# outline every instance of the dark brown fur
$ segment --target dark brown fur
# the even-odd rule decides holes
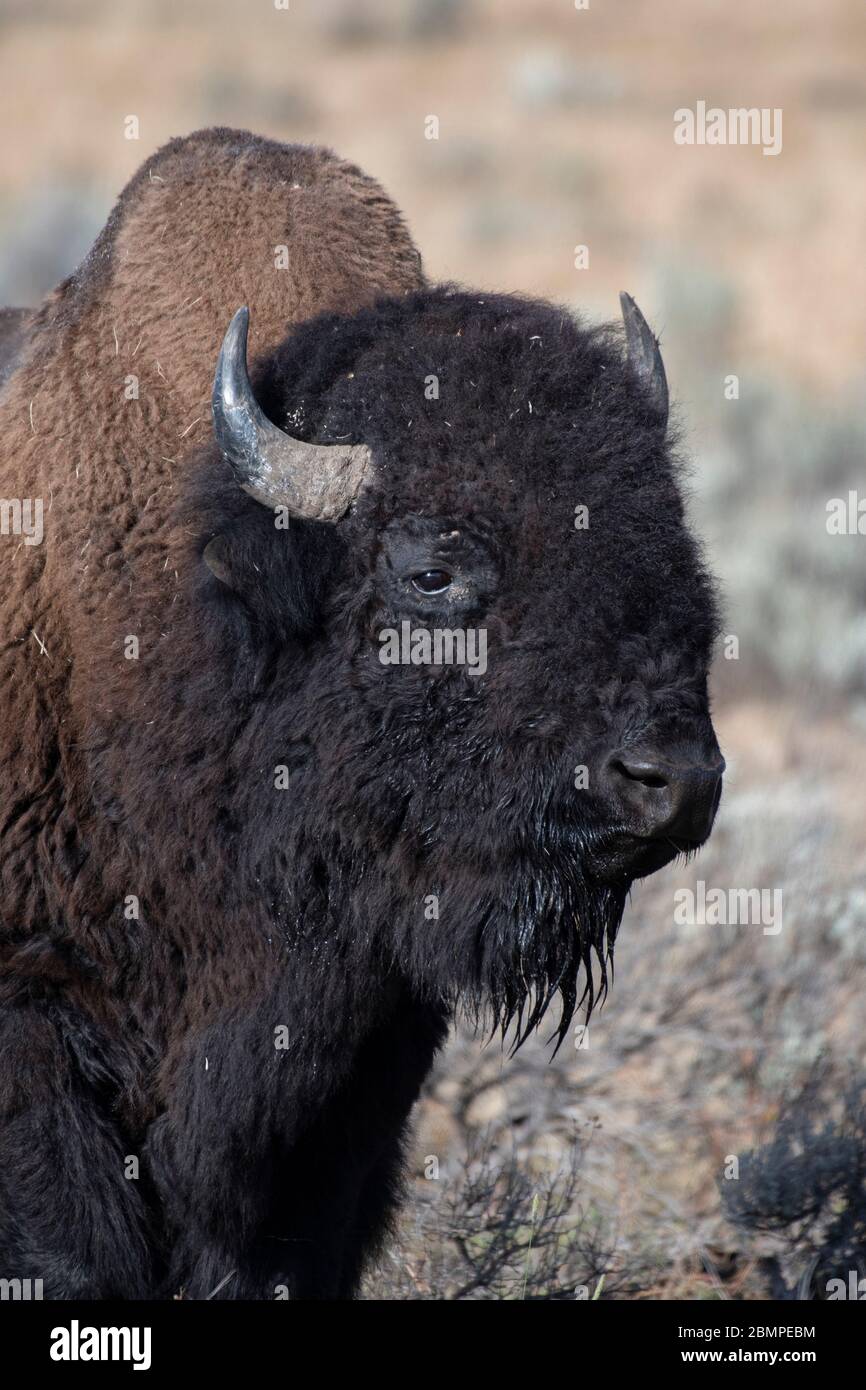
[[[2,496],[45,498],[44,544],[4,537],[0,904],[0,1275],[43,1278],[47,1297],[253,1297],[351,1297],[396,1208],[408,1115],[457,1002],[525,1036],[558,998],[561,1042],[598,957],[602,981],[631,880],[705,838],[721,791],[706,680],[717,621],[711,580],[688,527],[664,420],[613,327],[592,327],[549,303],[423,285],[419,260],[395,209],[373,181],[329,155],[217,131],[172,144],[135,177],[86,263],[35,316],[24,355],[4,394]],[[272,423],[308,442],[364,444],[370,473],[355,505],[334,526],[293,516],[286,529],[243,489],[212,438],[209,386],[222,333],[239,303],[251,306],[255,392]],[[702,827],[681,840],[654,837],[612,775],[621,755],[662,748],[713,788]],[[448,628],[481,625],[490,637],[490,669],[477,679],[458,665],[382,663],[381,632],[408,620]],[[445,564],[448,583],[429,592],[415,581]],[[575,504],[586,505],[592,525],[576,528]],[[274,268],[277,247],[288,247],[289,269]]]
[[[84,663],[116,668],[116,650],[100,649],[100,637],[135,583],[151,587],[160,573],[165,606],[171,603],[178,581],[166,563],[180,460],[211,433],[210,394],[216,354],[228,320],[241,302],[252,308],[251,357],[282,340],[288,326],[331,308],[350,313],[383,294],[408,291],[422,284],[420,260],[396,208],[372,179],[326,150],[278,144],[240,132],[211,129],[169,144],[146,162],[125,190],[89,257],[34,315],[28,346],[2,400],[3,454],[0,463],[0,496],[44,498],[46,541],[34,548],[3,541],[0,763],[2,767],[3,909],[13,922],[38,921],[29,857],[34,836],[40,835],[49,862],[58,820],[84,811],[75,799],[82,710],[75,703]],[[274,268],[275,247],[290,246],[290,267]],[[138,400],[125,398],[128,375],[138,376]],[[65,902],[63,875],[56,887]],[[22,861],[13,848],[20,837]]]
[[[127,187],[88,258],[35,312],[25,351],[2,397],[1,497],[44,498],[45,542],[30,548],[9,535],[0,541],[0,701],[0,875],[1,1129],[6,1143],[27,1154],[37,1146],[28,1124],[70,1158],[58,1163],[52,1203],[28,1186],[29,1159],[7,1180],[0,1204],[0,1249],[46,1280],[46,1294],[95,1296],[153,1288],[154,1273],[145,1256],[145,1203],[136,1184],[122,1180],[122,1153],[142,1140],[147,1120],[163,1109],[183,1037],[256,977],[262,945],[238,946],[228,962],[216,921],[207,965],[202,941],[128,931],[122,919],[122,894],[140,891],[131,868],[125,890],[104,881],[103,865],[133,863],[105,808],[94,806],[85,748],[96,703],[124,699],[117,625],[126,611],[145,648],[159,637],[161,621],[187,577],[169,555],[182,460],[211,435],[210,392],[218,346],[234,309],[246,302],[252,313],[251,355],[280,342],[290,325],[325,310],[354,311],[383,294],[398,295],[422,285],[421,261],[398,211],[376,182],[327,150],[280,144],[231,130],[208,130],[171,143],[148,160]],[[152,606],[146,631],[131,614],[133,594],[147,593]],[[32,1223],[27,1237],[7,1228],[10,1210]],[[112,1171],[117,1181],[86,1186],[84,1171]],[[105,1111],[119,1110],[125,1139],[121,1145]],[[276,247],[289,246],[289,269],[275,269]],[[130,374],[138,377],[138,400],[125,395]],[[203,968],[186,975],[196,956]]]

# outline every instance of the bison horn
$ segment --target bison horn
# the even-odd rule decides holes
[[[283,505],[291,515],[323,522],[335,522],[348,510],[362,487],[370,464],[370,451],[366,445],[317,445],[291,438],[267,418],[254,397],[247,370],[248,307],[240,307],[231,320],[220,351],[213,388],[212,405],[216,441],[243,489],[257,501],[271,508]]]
[[[634,379],[640,384],[662,426],[666,426],[668,415],[668,390],[665,371],[657,340],[633,298],[624,292],[619,295],[625,327],[629,368]]]

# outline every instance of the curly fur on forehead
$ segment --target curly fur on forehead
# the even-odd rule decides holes
[[[634,456],[646,450],[646,438],[634,438],[633,431],[653,433],[652,421],[629,382],[620,329],[606,326],[588,327],[565,310],[554,305],[512,295],[480,295],[447,285],[422,289],[401,298],[382,300],[349,318],[328,314],[298,326],[262,367],[255,386],[264,407],[285,428],[286,397],[294,399],[303,427],[326,440],[350,420],[357,429],[363,424],[369,443],[405,441],[411,449],[417,440],[449,451],[477,440],[490,444],[499,432],[518,439],[522,427],[543,422],[546,412],[569,417],[571,429],[581,430],[590,446],[614,450],[626,444]],[[436,377],[436,395],[424,394],[429,378]],[[452,421],[449,408],[453,405],[460,417]],[[406,390],[414,380],[418,393]]]

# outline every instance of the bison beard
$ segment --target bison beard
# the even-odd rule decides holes
[[[514,1023],[514,1052],[538,1025],[558,994],[561,1008],[554,1035],[557,1050],[567,1035],[576,1008],[585,1001],[589,1012],[597,999],[592,960],[598,961],[602,995],[606,990],[614,940],[626,901],[626,888],[591,883],[575,867],[575,843],[563,844],[561,835],[540,833],[535,842],[518,853],[503,880],[486,884],[475,875],[462,886],[458,874],[454,888],[468,890],[458,923],[449,921],[449,940],[436,950],[429,935],[413,940],[406,957],[411,976],[421,982],[442,977],[454,1009],[461,1003],[481,1028],[488,1012],[504,1036]]]
[[[627,886],[602,884],[583,873],[582,863],[595,835],[590,828],[569,828],[549,809],[550,789],[562,783],[562,769],[552,767],[517,785],[511,832],[506,835],[495,817],[467,818],[465,824],[414,825],[410,813],[402,813],[393,873],[384,854],[366,863],[360,873],[365,915],[388,923],[384,947],[421,997],[444,1001],[450,1013],[462,1007],[477,1027],[506,1035],[513,1024],[512,1047],[517,1050],[558,998],[559,1010],[554,1037],[559,1048],[580,1002],[591,1010],[599,994],[606,991],[615,938],[625,905]],[[407,842],[427,842],[431,857],[412,867],[398,851]],[[384,889],[369,902],[369,884],[379,878]],[[539,795],[529,794],[534,781]]]
[[[0,495],[52,498],[43,545],[3,549],[0,756],[0,1276],[43,1279],[46,1298],[352,1298],[398,1207],[408,1117],[456,1007],[520,1044],[559,1003],[553,1038],[561,1045],[577,1007],[604,992],[630,881],[705,840],[719,799],[721,763],[708,713],[707,673],[717,623],[711,581],[686,525],[666,431],[667,389],[657,343],[631,299],[623,297],[624,330],[586,327],[550,304],[425,286],[417,253],[397,211],[375,182],[332,154],[218,129],[171,143],[135,175],[85,264],[31,315],[7,319]],[[437,628],[486,627],[487,672],[381,665],[376,633],[407,620]],[[246,380],[243,305],[249,305],[254,386]],[[286,243],[292,273],[274,271],[271,248]],[[291,521],[278,530],[271,506],[283,498]],[[431,596],[415,579],[449,572]],[[575,765],[591,768],[590,788],[576,791]],[[588,508],[590,529],[575,532],[575,504]],[[213,422],[208,397],[221,341]],[[431,375],[442,383],[442,400],[424,395]]]
[[[362,942],[367,952],[371,943],[370,922],[381,924],[377,947],[382,959],[409,981],[416,997],[448,1010],[464,1009],[477,1027],[506,1035],[513,1026],[512,1049],[518,1049],[558,998],[560,1010],[553,1036],[557,1050],[566,1036],[576,1008],[585,1002],[589,1012],[607,988],[615,938],[629,890],[623,885],[605,885],[583,875],[574,836],[559,826],[538,823],[506,857],[501,872],[484,871],[485,846],[478,846],[479,862],[462,866],[450,857],[440,873],[409,882],[403,870],[390,877],[384,855],[373,858],[337,845],[319,847],[311,863],[304,864],[303,854],[293,856],[305,869],[299,891],[308,919],[300,932],[298,915],[287,902],[274,911],[288,949],[295,950],[309,934],[310,883],[319,880],[322,898],[355,908],[357,917],[348,927],[345,919],[317,922],[313,934],[317,943],[337,937]],[[497,864],[504,862],[500,844],[493,840],[488,855]],[[338,866],[349,863],[353,882],[338,876]]]

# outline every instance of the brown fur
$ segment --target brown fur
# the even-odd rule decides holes
[[[36,313],[27,349],[3,396],[0,496],[44,498],[45,541],[29,548],[6,536],[3,545],[0,766],[3,780],[3,910],[13,922],[32,921],[32,875],[13,855],[16,841],[29,855],[36,817],[48,860],[57,824],[72,809],[54,799],[75,785],[76,744],[82,733],[74,693],[83,662],[104,663],[98,644],[134,584],[151,585],[166,563],[177,463],[211,433],[210,393],[217,350],[232,313],[243,302],[251,309],[250,357],[281,341],[288,325],[327,310],[353,311],[384,293],[406,292],[422,284],[420,259],[397,209],[374,180],[325,149],[283,145],[241,132],[217,128],[173,141],[150,158],[129,183],[89,256]],[[290,246],[290,268],[275,269],[275,247]],[[165,605],[174,598],[175,574],[167,570],[162,584]],[[125,384],[131,373],[139,378],[139,399],[125,399]],[[21,823],[14,805],[28,808]]]
[[[125,930],[123,894],[141,891],[132,868],[133,850],[94,797],[85,758],[92,719],[126,698],[118,621],[152,650],[183,582],[176,515],[179,467],[211,435],[210,392],[219,342],[236,307],[246,302],[252,314],[251,357],[282,340],[289,325],[325,310],[355,311],[385,293],[399,295],[423,284],[420,259],[396,208],[376,182],[327,150],[278,143],[220,128],[173,141],[147,161],[127,186],[88,258],[36,311],[1,399],[0,497],[44,499],[44,541],[35,547],[12,535],[0,538],[0,985],[0,1123],[11,1190],[0,1195],[0,1247],[22,1270],[35,1262],[54,1296],[152,1288],[144,1252],[145,1200],[122,1176],[122,1153],[138,1146],[172,1079],[172,1042],[232,991],[217,940],[211,943],[216,985],[204,968],[189,988],[178,940]],[[47,1144],[67,1154],[46,1205],[29,1158]],[[127,1138],[121,1142],[107,1124],[108,1109],[119,1117]],[[3,1213],[19,1213],[25,1235],[6,1229]],[[275,268],[276,247],[289,247],[289,269]],[[102,869],[109,859],[120,869],[109,883]],[[132,374],[138,378],[138,399],[126,399]],[[114,1174],[104,1187],[83,1174]],[[161,1054],[164,1086],[153,1082]],[[203,964],[200,941],[188,948]],[[254,979],[255,948],[245,978]]]

